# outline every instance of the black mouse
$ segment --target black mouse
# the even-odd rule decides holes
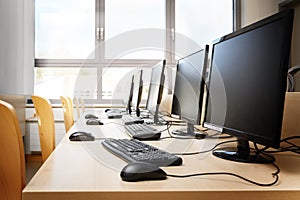
[[[105,112],[107,112],[111,111],[111,109],[105,109]]]
[[[96,115],[92,114],[87,114],[86,116],[85,114],[85,119],[98,119],[98,117]]]
[[[93,135],[92,137],[92,134],[85,132],[81,131],[77,131],[79,132],[75,132],[70,135],[69,138],[70,141],[94,141],[95,139]]]
[[[142,162],[135,162],[127,165],[123,168],[120,174],[121,177],[123,181],[127,181],[131,182],[147,180],[162,180],[167,178],[167,174],[161,169],[157,166],[153,164]]]
[[[103,122],[99,121],[101,120],[93,119],[88,119],[86,122],[87,125],[103,125]]]

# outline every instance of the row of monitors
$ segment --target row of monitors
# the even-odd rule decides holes
[[[287,75],[289,63],[294,11],[287,10],[264,19],[235,32],[229,34],[215,41],[212,46],[210,66],[208,68],[208,46],[190,55],[178,60],[173,98],[172,113],[180,116],[188,125],[187,131],[177,134],[194,135],[194,125],[199,124],[202,111],[205,107],[203,126],[237,137],[237,148],[231,149],[223,149],[213,152],[216,156],[230,160],[248,162],[271,162],[275,160],[269,156],[259,156],[254,151],[253,156],[248,141],[276,148],[279,148],[285,95]],[[153,68],[147,104],[147,109],[151,109],[155,103],[154,114],[157,114],[161,98],[164,75],[165,61],[161,66]],[[205,86],[207,90],[207,98],[204,97]],[[155,88],[155,84],[161,85]]]

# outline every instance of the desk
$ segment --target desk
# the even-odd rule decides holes
[[[300,200],[300,157],[292,154],[276,154],[277,163],[281,169],[280,179],[277,185],[270,187],[261,187],[250,184],[234,177],[226,176],[208,176],[185,178],[170,178],[160,181],[123,182],[120,177],[120,171],[126,164],[125,162],[106,151],[102,146],[99,141],[91,142],[70,142],[68,139],[69,134],[76,130],[82,130],[91,132],[97,137],[110,137],[123,138],[128,136],[124,133],[124,128],[114,123],[107,123],[111,120],[102,120],[108,124],[101,126],[86,126],[82,118],[75,124],[33,178],[28,184],[23,191],[23,200],[51,199],[58,200],[66,200],[70,199],[74,200],[125,199],[135,200],[160,199],[166,200],[183,199],[187,200],[192,199],[228,199],[232,200],[253,199],[275,200],[276,199]],[[170,174],[189,174],[194,173],[223,171],[236,173],[243,176],[259,182],[268,183],[273,181],[271,173],[275,171],[274,167],[270,165],[249,164],[232,162],[216,158],[209,153],[201,156],[182,156],[183,160],[183,165],[174,167],[163,167],[163,170]],[[160,141],[152,141],[148,143],[167,150],[173,152],[177,150],[182,151],[197,151],[206,149],[217,142],[216,140],[180,140],[167,139]]]

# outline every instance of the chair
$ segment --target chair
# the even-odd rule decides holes
[[[55,132],[54,117],[52,108],[51,103],[47,99],[37,96],[32,96],[32,100],[36,111],[36,115],[38,120],[38,128],[39,132],[40,142],[42,157],[43,162],[46,160],[55,148]]]
[[[0,199],[7,200],[5,199],[14,200],[22,200],[22,191],[25,186],[25,159],[23,143],[21,135],[20,126],[16,114],[15,109],[9,104],[5,102],[0,100],[0,114],[1,118],[0,123],[0,138],[1,136],[0,145],[0,170],[1,174],[0,179]]]
[[[82,111],[83,114],[85,111],[85,106],[84,101],[80,96],[79,100],[81,105]]]
[[[75,97],[74,96],[75,105],[77,113],[77,119],[79,119],[81,114],[80,112],[78,99]]]
[[[67,133],[72,126],[73,126],[74,122],[73,105],[72,99],[69,97],[62,96],[60,97],[62,104],[64,116],[64,119],[65,129]]]

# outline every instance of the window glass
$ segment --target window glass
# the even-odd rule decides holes
[[[35,77],[34,94],[42,96],[51,99],[59,99],[61,95],[64,95],[72,97],[74,96],[83,98],[84,99],[97,99],[97,68],[73,68],[45,67],[41,68],[37,67],[35,69]]]
[[[92,58],[95,57],[93,52],[95,48],[95,0],[41,0],[35,0],[35,58],[58,59],[84,59],[88,57]]]
[[[164,31],[166,26],[166,14],[165,1],[159,0],[144,1],[138,0],[109,0],[105,2],[105,36],[106,40],[105,47],[105,58],[110,59],[117,59],[121,57],[124,59],[160,59],[164,58],[165,46],[165,35]],[[156,30],[140,30],[143,29],[148,29],[150,28]]]
[[[207,44],[211,44],[213,40],[218,38],[233,31],[233,0],[187,0],[175,0],[175,29],[176,33],[175,45],[177,56],[181,57],[189,54],[204,47],[206,43]]]

